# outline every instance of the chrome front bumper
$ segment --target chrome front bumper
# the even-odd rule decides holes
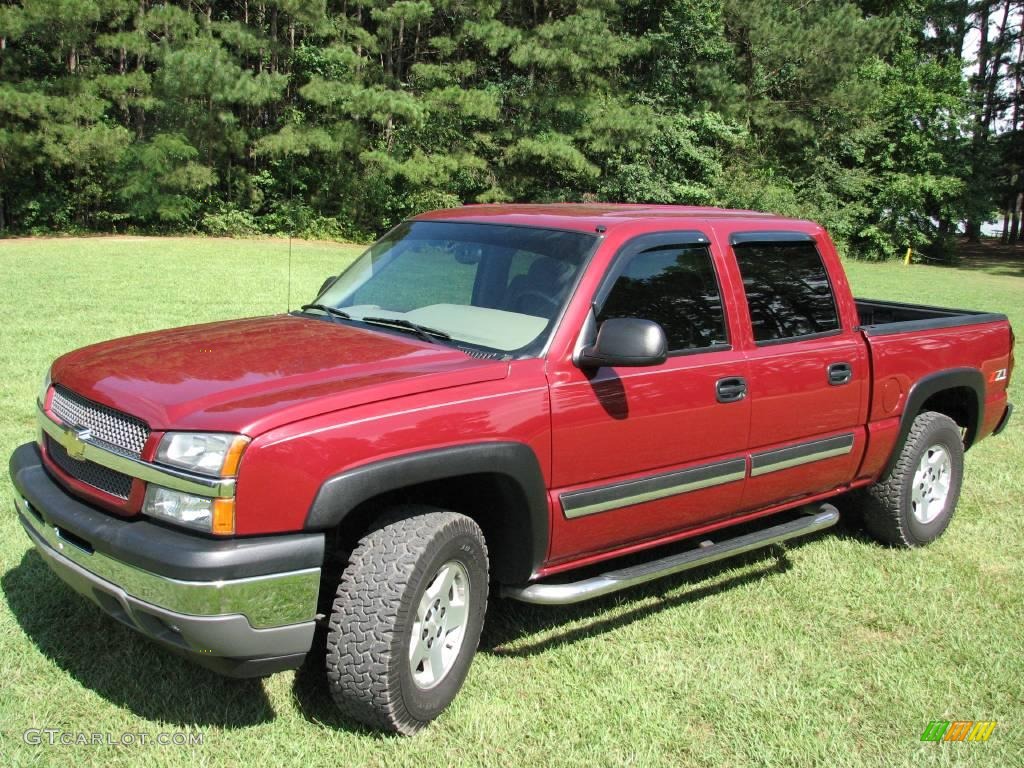
[[[246,618],[253,628],[265,628],[310,621],[315,616],[320,574],[320,568],[246,578],[214,581],[187,581],[165,577],[134,567],[95,551],[91,551],[63,536],[59,527],[45,525],[41,516],[25,499],[21,499],[19,510],[21,521],[38,549],[42,552],[68,560],[102,580],[117,586],[130,596],[170,611],[199,616],[214,616],[224,614],[240,614]]]
[[[150,522],[116,519],[69,496],[45,473],[34,444],[20,447],[11,458],[11,476],[18,493],[16,503],[18,518],[39,554],[60,578],[122,623],[210,668],[231,676],[257,676],[298,666],[312,645],[321,569],[314,561],[322,562],[323,541],[291,536],[278,537],[281,547],[275,547],[275,536],[255,540],[215,541],[169,531]],[[150,570],[113,554],[148,556],[137,547],[143,537],[157,542],[149,557]],[[167,573],[157,573],[155,557],[165,557]],[[173,551],[173,543],[196,548],[185,553]],[[267,573],[247,573],[262,566],[278,569]],[[306,566],[280,569],[283,560]],[[219,571],[226,576],[240,574],[235,578],[217,578]],[[275,558],[275,548],[284,555]]]

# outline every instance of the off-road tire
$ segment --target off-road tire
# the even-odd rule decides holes
[[[414,733],[438,716],[451,702],[462,686],[479,641],[486,609],[488,585],[488,558],[484,536],[475,522],[464,515],[422,506],[407,506],[391,512],[358,542],[341,576],[331,612],[326,643],[326,667],[329,691],[344,715],[374,728],[406,734]],[[423,688],[415,681],[410,660],[410,643],[417,607],[431,581],[442,567],[453,560],[462,566],[469,582],[465,629],[459,650],[447,673],[433,687]]]
[[[866,530],[880,542],[893,546],[909,548],[925,545],[935,540],[946,530],[953,516],[961,489],[964,465],[964,448],[959,426],[944,414],[929,411],[921,413],[915,418],[897,459],[887,476],[869,488],[864,495],[863,519]],[[936,445],[944,447],[951,461],[951,476],[944,506],[934,519],[926,523],[917,520],[912,511],[912,496],[914,477],[923,456],[931,447]]]

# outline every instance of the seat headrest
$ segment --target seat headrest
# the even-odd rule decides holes
[[[551,257],[542,257],[535,260],[530,266],[527,273],[527,277],[530,283],[539,285],[552,284],[557,285],[566,279],[571,272],[571,266],[564,262]]]

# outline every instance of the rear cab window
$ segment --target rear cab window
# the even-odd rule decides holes
[[[739,269],[749,309],[754,341],[759,346],[790,342],[837,334],[841,331],[835,296],[827,270],[814,241],[807,236],[793,233],[792,239],[776,236],[759,240],[756,234],[741,233],[733,236],[732,245]]]

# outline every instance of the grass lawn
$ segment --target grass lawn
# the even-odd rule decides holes
[[[1024,758],[1024,535],[1022,531],[1024,414],[1006,432],[971,451],[959,510],[947,534],[930,548],[906,553],[877,546],[849,527],[580,606],[558,609],[493,601],[479,653],[463,691],[440,721],[412,739],[385,737],[356,728],[335,716],[317,668],[279,674],[260,682],[221,679],[153,646],[65,588],[30,549],[9,505],[0,519],[0,752],[9,764],[260,766],[531,766],[1021,765]],[[206,239],[99,238],[0,241],[0,447],[2,488],[9,489],[5,460],[15,446],[33,437],[33,401],[47,363],[66,350],[111,337],[194,322],[279,312],[286,308],[287,242]],[[1024,269],[1019,262],[983,262],[973,269],[852,263],[847,266],[857,295],[1006,312],[1024,337]],[[27,728],[56,728],[75,733],[202,732],[204,744],[194,747],[146,745],[29,746],[21,738]],[[357,255],[359,247],[295,242],[292,257],[292,307],[311,297],[322,280]],[[922,744],[918,738],[930,719],[999,720],[987,743]],[[1014,383],[1014,401],[1023,403],[1020,369]]]

